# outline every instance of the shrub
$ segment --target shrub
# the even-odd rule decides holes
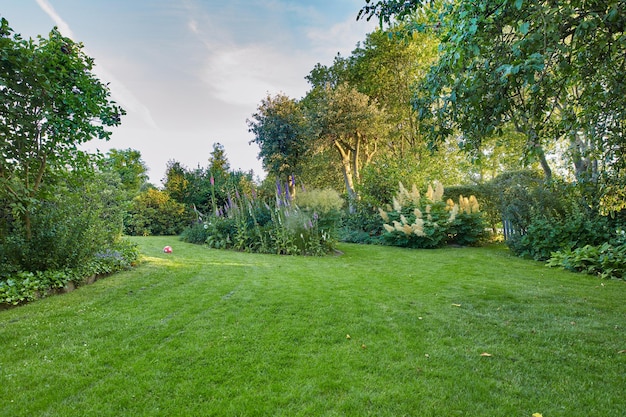
[[[382,241],[382,236],[384,231],[378,210],[370,205],[359,202],[354,213],[344,213],[339,231],[339,239],[344,242],[368,244],[380,244]]]
[[[328,188],[326,189],[316,189],[304,191],[297,194],[295,201],[297,206],[311,217],[316,219],[318,227],[335,236],[341,217],[341,210],[344,205],[344,201],[336,190]]]
[[[195,222],[195,223],[183,230],[183,231],[180,237],[181,240],[189,243],[200,244],[206,243],[206,241],[209,235],[209,225],[205,223],[201,223]]]
[[[123,210],[120,203],[122,196],[116,189],[120,179],[113,180],[111,176],[99,174],[84,183],[68,174],[65,186],[57,186],[54,194],[50,194],[46,200],[33,205],[30,218],[31,222],[31,236],[27,234],[25,225],[17,217],[11,219],[6,228],[6,235],[0,236],[0,259],[3,265],[0,269],[0,278],[20,271],[35,272],[39,271],[72,269],[85,264],[103,247],[108,246],[121,235],[122,228]]]
[[[77,267],[58,270],[32,271],[21,271],[13,273],[0,279],[0,304],[16,305],[44,297],[55,290],[65,287],[70,281],[78,285],[82,284],[86,278],[95,275],[102,275],[117,272],[131,267],[138,261],[139,254],[136,244],[121,239],[107,247],[103,248],[94,255],[92,259]]]
[[[386,232],[383,236],[386,242],[391,245],[415,248],[434,248],[443,246],[447,243],[468,244],[475,244],[484,234],[484,225],[477,201],[474,196],[467,198],[459,197],[459,204],[454,203],[451,199],[443,203],[444,187],[436,181],[433,188],[430,184],[426,193],[423,198],[414,184],[410,192],[400,182],[398,194],[393,199],[393,206],[389,206],[386,212],[380,208],[380,214],[384,221],[383,226]]]
[[[597,246],[587,245],[573,250],[568,248],[557,252],[553,252],[546,266],[555,267],[561,267],[570,271],[581,272],[593,275],[597,275],[603,278],[626,278],[626,244],[615,246],[607,243]]]
[[[148,189],[133,199],[132,203],[125,221],[125,232],[129,235],[179,235],[192,221],[193,217],[189,211],[187,211],[184,205],[173,200],[166,192],[155,189]]]
[[[182,238],[190,242],[199,243],[202,237],[206,236],[204,242],[211,248],[236,250],[250,252],[295,255],[323,255],[333,250],[335,242],[334,233],[338,216],[335,209],[342,204],[336,193],[325,190],[305,195],[301,201],[307,206],[303,209],[292,203],[285,188],[279,186],[275,201],[270,204],[252,195],[240,195],[237,190],[233,196],[229,194],[227,204],[217,209],[217,213],[208,217],[202,225],[195,225],[183,231]]]

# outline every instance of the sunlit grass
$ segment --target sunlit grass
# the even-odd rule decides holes
[[[625,314],[626,284],[549,269],[540,264],[511,257],[503,247],[451,249],[424,251],[342,244],[343,255],[322,258],[266,256],[212,250],[179,242],[173,238],[138,238],[145,261],[135,270],[115,275],[71,293],[0,312],[0,415],[15,416],[296,416],[402,416],[530,416],[537,411],[545,416],[626,416],[626,361]],[[162,254],[165,244],[173,246],[174,254]]]

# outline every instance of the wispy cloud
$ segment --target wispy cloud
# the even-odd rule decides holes
[[[246,28],[248,32],[264,33],[263,41],[237,39],[231,35],[234,31],[228,30],[222,25],[228,25],[228,19],[205,13],[192,2],[184,2],[187,9],[187,28],[203,46],[203,67],[198,73],[202,83],[208,87],[211,95],[223,102],[236,105],[255,106],[268,94],[284,93],[297,99],[306,93],[307,85],[305,77],[319,61],[321,55],[324,59],[323,64],[331,64],[334,57],[338,52],[347,55],[353,50],[357,42],[363,39],[364,26],[352,17],[344,22],[316,29],[303,30],[302,26],[295,28],[289,26],[287,17],[295,15],[300,22],[305,16],[318,27],[322,14],[311,5],[286,3],[276,0],[267,0],[255,5],[257,13],[267,13],[285,24],[270,28],[272,33],[268,33],[267,21],[260,19],[249,19],[251,23],[260,27]],[[239,17],[246,19],[245,15]]]
[[[46,0],[35,0],[40,7],[53,21],[63,35],[70,38],[74,39],[74,35],[68,24],[63,20],[50,3]]]
[[[151,128],[157,128],[156,123],[151,115],[149,108],[142,103],[125,85],[110,72],[100,65],[94,66],[94,73],[101,79],[111,83],[111,93],[113,98],[119,102],[119,104],[129,112],[133,112],[140,116],[143,121]],[[35,0],[39,6],[53,21],[63,35],[72,39],[76,39],[69,25],[56,11],[52,5],[48,0]]]

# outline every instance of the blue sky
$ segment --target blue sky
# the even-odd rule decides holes
[[[133,148],[139,150],[149,168],[150,181],[160,186],[167,161],[173,158],[189,167],[206,166],[214,142],[223,143],[232,169],[253,169],[257,175],[263,175],[260,161],[256,159],[258,148],[248,144],[252,137],[247,131],[246,121],[267,94],[284,93],[294,98],[302,98],[309,88],[304,78],[317,63],[330,64],[338,52],[345,56],[374,29],[374,23],[354,20],[365,0],[90,0],[0,0],[0,14],[7,19],[14,31],[26,37],[46,35],[55,24],[63,34],[85,44],[86,53],[96,60],[96,73],[102,81],[111,82],[112,97],[128,111],[120,127],[114,128],[111,142],[98,141],[87,146],[91,150],[100,150]]]

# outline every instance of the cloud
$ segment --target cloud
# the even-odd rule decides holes
[[[46,0],[35,0],[40,7],[53,21],[63,35],[70,38],[74,39],[74,35],[68,24],[61,18],[50,3]]]
[[[110,72],[100,65],[95,65],[93,72],[101,79],[111,83],[110,87],[112,96],[124,108],[129,112],[133,112],[138,114],[145,124],[152,128],[157,128],[156,123],[152,117],[149,109],[122,83]],[[39,6],[53,21],[60,31],[64,36],[72,39],[76,39],[69,25],[56,11],[52,5],[48,0],[35,0]]]
[[[266,45],[248,45],[236,47],[219,49],[213,49],[207,58],[207,62],[201,75],[203,80],[209,87],[217,98],[226,103],[249,106],[258,104],[268,93],[272,94],[280,92],[293,96],[303,94],[306,87],[304,76],[308,71],[307,66],[302,64],[303,57],[299,54],[290,54],[276,50]]]

